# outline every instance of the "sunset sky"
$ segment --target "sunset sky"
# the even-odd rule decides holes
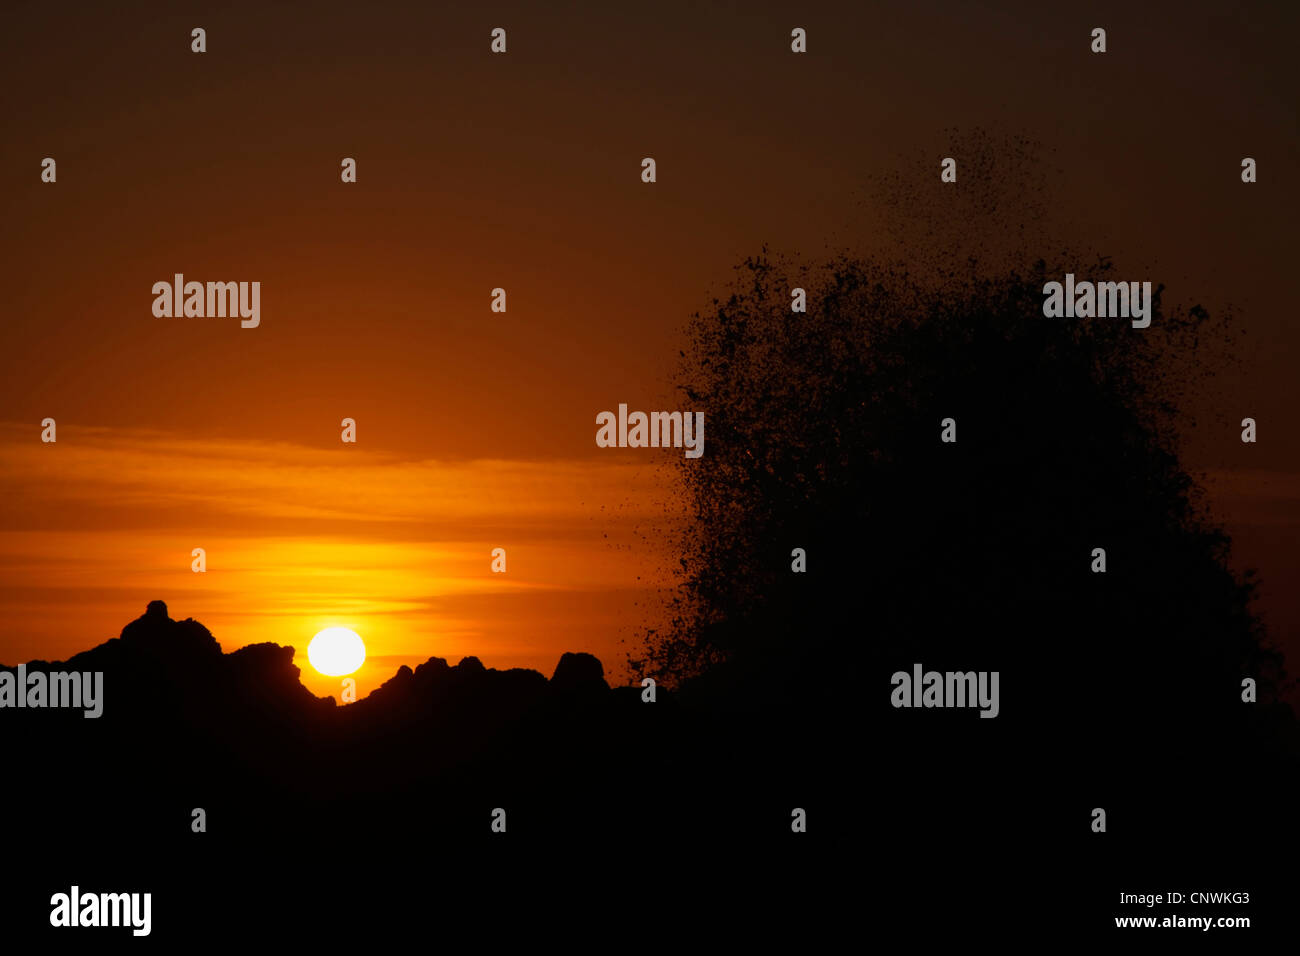
[[[655,582],[662,579],[667,552],[645,536],[653,524],[664,530],[679,506],[659,492],[656,470],[623,461],[415,460],[349,447],[342,452],[271,442],[180,439],[174,435],[70,426],[54,445],[32,444],[17,426],[4,426],[0,454],[10,526],[1,536],[7,609],[24,626],[8,634],[7,657],[65,656],[112,636],[153,598],[166,599],[173,618],[194,617],[209,627],[228,650],[264,639],[294,645],[305,683],[319,694],[340,690],[340,680],[318,676],[306,663],[306,643],[324,626],[347,626],[364,636],[370,656],[357,678],[360,694],[374,688],[403,663],[414,667],[430,656],[478,656],[493,666],[531,666],[549,675],[562,650],[587,650],[605,658],[617,677],[633,622],[650,619]],[[491,550],[506,547],[507,572],[491,574]],[[192,547],[206,549],[207,572],[192,572]]]
[[[1200,4],[1100,4],[1063,11],[1025,5],[657,4],[584,8],[513,3],[455,10],[413,3],[369,7],[243,3],[159,13],[121,4],[78,10],[12,3],[0,41],[3,330],[0,334],[0,662],[64,657],[114,636],[154,598],[208,626],[227,650],[262,640],[295,645],[309,687],[323,695],[339,682],[310,675],[305,644],[321,626],[348,625],[368,642],[360,692],[431,655],[551,671],[563,650],[590,650],[622,681],[624,645],[654,616],[683,502],[670,465],[680,451],[596,449],[594,416],[607,408],[680,409],[672,384],[684,324],[761,244],[813,258],[842,247],[906,255],[884,227],[892,211],[873,204],[873,179],[899,173],[933,185],[958,128],[1037,137],[1056,168],[1052,210],[1074,243],[1107,249],[1131,276],[1165,282],[1168,301],[1232,307],[1243,323],[1242,365],[1200,396],[1186,460],[1208,474],[1213,504],[1237,538],[1236,564],[1260,568],[1268,632],[1300,661],[1300,561],[1290,543],[1300,528],[1300,445],[1296,421],[1294,251],[1299,146],[1291,78],[1296,11],[1280,9],[1239,23]],[[155,318],[151,286],[180,272],[197,281],[261,281],[261,327],[241,330],[237,318]],[[1260,422],[1260,444],[1243,447],[1235,423],[1248,414]],[[1091,27],[1108,28],[1110,53],[1088,53]],[[791,27],[808,29],[809,54],[789,53]],[[509,53],[489,54],[489,31],[506,27]],[[1241,157],[1259,160],[1259,183],[1240,183]],[[508,573],[490,573],[491,548],[507,548]],[[342,158],[357,158],[358,183],[339,182]],[[58,160],[58,183],[39,182],[43,157]],[[44,417],[58,420],[58,444],[39,442]],[[340,443],[342,418],[357,420],[358,444]],[[657,160],[658,183],[640,183],[640,160]],[[207,29],[207,54],[189,52],[194,26]],[[207,549],[208,573],[190,572],[192,548]],[[494,287],[507,289],[508,312],[488,310]]]

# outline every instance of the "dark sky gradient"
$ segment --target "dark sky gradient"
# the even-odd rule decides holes
[[[937,184],[938,162],[962,129],[1038,139],[1053,169],[1046,198],[1064,240],[1114,255],[1122,277],[1165,282],[1168,301],[1232,307],[1244,330],[1240,368],[1226,371],[1198,401],[1186,460],[1209,477],[1213,503],[1237,539],[1236,563],[1260,567],[1269,630],[1300,663],[1300,563],[1291,544],[1300,525],[1300,467],[1295,416],[1294,236],[1296,212],[1295,6],[1276,4],[684,4],[301,5],[265,2],[181,5],[9,3],[0,35],[0,183],[5,321],[0,347],[7,474],[0,530],[30,533],[61,524],[77,500],[98,515],[76,525],[125,536],[176,524],[96,499],[92,482],[57,506],[42,506],[39,490],[71,476],[18,470],[46,415],[59,419],[61,453],[81,428],[158,435],[160,455],[175,441],[279,443],[337,452],[339,419],[357,418],[365,453],[416,466],[429,461],[585,462],[596,473],[612,462],[594,448],[594,413],[618,406],[676,408],[671,379],[684,322],[760,243],[808,256],[843,247],[907,256],[890,238],[871,183],[897,172]],[[243,331],[234,319],[154,319],[150,286],[178,271],[193,279],[262,281],[262,327]],[[562,508],[548,497],[533,509],[555,529],[582,524],[590,565],[609,563],[599,510],[621,508],[649,522],[657,509],[613,474]],[[63,586],[57,562],[43,573],[80,644],[122,624],[80,576]],[[40,608],[6,589],[0,661],[31,645]],[[558,615],[537,656],[503,650],[497,666],[557,655],[571,630],[591,629],[585,597]],[[243,512],[222,531],[251,538],[267,532]],[[1242,445],[1237,424],[1247,414],[1259,420],[1260,443]],[[638,586],[630,556],[622,579],[583,584],[610,589]],[[789,53],[791,27],[808,29],[809,54]],[[341,157],[358,159],[359,183],[339,183]],[[630,602],[603,611],[633,626],[641,611]],[[58,184],[38,182],[42,157],[58,159]],[[1240,183],[1241,157],[1259,160],[1259,183]],[[1107,28],[1109,53],[1088,52],[1092,27]],[[489,53],[489,31],[508,29],[509,53]],[[5,545],[6,566],[23,565],[30,543]],[[658,160],[658,183],[639,182],[641,157]],[[508,289],[507,314],[488,311],[494,286]],[[207,29],[208,53],[190,53],[192,27]],[[206,621],[202,600],[180,611]],[[521,478],[510,507],[529,498]]]

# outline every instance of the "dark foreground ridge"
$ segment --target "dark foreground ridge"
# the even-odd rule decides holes
[[[430,910],[451,923],[493,916],[508,901],[512,920],[562,904],[612,917],[640,900],[704,879],[711,894],[737,892],[738,877],[780,897],[783,885],[770,874],[807,872],[811,854],[854,823],[848,815],[818,843],[793,843],[792,809],[818,814],[833,792],[849,794],[850,765],[824,758],[840,737],[807,733],[806,725],[761,716],[772,706],[759,694],[754,714],[658,688],[655,703],[643,702],[641,687],[609,687],[600,661],[589,654],[564,653],[550,679],[532,670],[487,668],[471,656],[452,666],[438,657],[399,672],[365,698],[345,706],[313,695],[301,685],[292,649],[265,642],[225,653],[202,623],[171,619],[163,602],[155,601],[117,637],[63,662],[30,661],[27,670],[104,672],[103,715],[87,720],[80,710],[4,709],[0,714],[5,749],[6,845],[25,862],[23,883],[3,908],[13,941],[47,933],[97,933],[48,927],[51,895],[71,889],[152,892],[155,939],[244,938],[255,929],[331,935],[344,929],[381,940]],[[193,831],[193,810],[205,810],[206,832]],[[505,811],[506,833],[491,828],[497,809]]]
[[[900,711],[890,707],[888,673],[867,654],[860,669],[812,659],[743,674],[724,666],[647,704],[639,687],[610,687],[596,657],[565,653],[550,680],[536,671],[487,669],[475,658],[405,667],[363,700],[342,707],[303,688],[291,649],[264,642],[224,654],[210,632],[195,620],[174,621],[159,600],[116,638],[61,663],[30,662],[27,670],[104,672],[103,717],[85,720],[80,710],[2,710],[9,848],[26,860],[30,878],[10,906],[41,932],[51,895],[77,884],[91,889],[152,891],[158,930],[183,939],[240,891],[241,911],[273,923],[286,905],[318,906],[333,893],[376,907],[421,906],[427,891],[455,906],[483,907],[500,898],[562,902],[573,887],[594,905],[619,906],[641,891],[660,896],[671,886],[707,900],[812,913],[864,906],[853,873],[884,866],[894,881],[873,894],[869,909],[898,917],[979,921],[994,911],[1026,928],[1038,921],[1086,918],[1093,929],[1116,893],[1161,888],[1252,889],[1260,915],[1279,900],[1277,845],[1293,838],[1286,809],[1291,738],[1265,739],[1248,723],[1220,727],[1173,718],[1171,727],[1134,727],[1130,740],[1098,739],[1101,756],[1072,750],[1066,727],[1095,720],[1062,708],[1058,723],[1019,710],[1020,688],[1003,684],[1002,713],[989,721],[970,711]],[[1108,808],[1108,833],[1089,832],[1092,807]],[[790,828],[796,807],[807,813],[807,833]],[[505,810],[507,833],[491,829],[496,809]],[[206,833],[191,827],[197,807],[206,813]],[[1277,786],[1255,774],[1269,767]]]
[[[564,653],[550,679],[531,669],[488,669],[474,656],[453,665],[435,656],[413,670],[405,666],[369,695],[348,706],[314,696],[300,682],[293,648],[262,642],[226,654],[202,623],[172,620],[163,601],[156,601],[118,637],[62,662],[30,661],[26,671],[104,672],[102,717],[87,720],[80,709],[7,709],[2,716],[11,738],[8,759],[26,770],[22,799],[85,822],[87,792],[94,791],[94,817],[113,825],[94,827],[88,839],[110,834],[140,845],[191,837],[191,810],[204,808],[211,831],[241,840],[281,835],[286,818],[303,825],[361,816],[374,833],[389,827],[406,836],[437,818],[440,841],[489,831],[490,810],[506,808],[509,827],[550,833],[633,826],[630,816],[657,807],[654,817],[638,819],[637,832],[674,832],[676,807],[685,801],[696,815],[698,788],[709,780],[765,805],[761,813],[778,830],[787,829],[791,811],[818,781],[807,757],[819,749],[775,746],[770,759],[756,762],[732,727],[724,746],[711,714],[698,702],[686,720],[689,695],[657,687],[655,702],[644,701],[641,687],[609,687],[600,660],[587,653]],[[744,826],[745,811],[736,808],[715,822],[722,829]],[[786,795],[776,783],[785,773],[797,777]],[[524,826],[533,813],[545,826]],[[662,787],[684,791],[670,800]]]

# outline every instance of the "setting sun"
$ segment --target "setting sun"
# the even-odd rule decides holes
[[[308,648],[308,657],[311,664],[319,673],[329,676],[343,676],[355,672],[364,662],[366,654],[364,643],[354,631],[341,627],[332,627],[321,630],[314,636]]]

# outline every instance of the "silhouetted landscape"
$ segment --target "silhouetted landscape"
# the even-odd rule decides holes
[[[1225,953],[1294,948],[1300,892],[1300,416],[1296,416],[1295,226],[1300,138],[1292,97],[1300,4],[781,3],[459,4],[92,4],[6,4],[0,56],[8,107],[0,147],[0,310],[0,956],[112,950],[493,954],[518,950],[837,954],[842,950],[1107,952],[1126,936],[1156,954],[1208,937]]]
[[[36,847],[67,841],[109,859],[117,847],[191,861],[216,847],[247,868],[247,853],[379,853],[380,860],[457,852],[486,868],[501,865],[488,824],[494,807],[508,811],[508,840],[666,877],[686,873],[703,843],[731,861],[753,855],[813,874],[823,905],[850,886],[830,873],[869,856],[898,876],[889,905],[915,913],[918,884],[954,914],[987,901],[987,867],[1055,875],[1024,908],[1097,907],[1116,880],[1258,884],[1282,864],[1271,849],[1293,839],[1298,725],[1283,697],[1284,664],[1250,611],[1252,584],[1226,569],[1229,546],[1178,461],[1176,387],[1164,385],[1169,360],[1196,361],[1174,346],[1212,328],[1205,309],[1161,310],[1149,336],[1130,336],[1126,324],[1045,322],[1035,315],[1046,267],[936,287],[862,260],[833,262],[816,285],[820,308],[796,324],[785,321],[781,265],[762,258],[745,264],[741,291],[697,323],[686,394],[711,411],[709,467],[685,473],[696,523],[682,541],[683,582],[668,630],[647,634],[632,667],[659,682],[654,704],[635,686],[611,687],[591,654],[563,654],[551,675],[433,657],[345,707],[303,689],[291,649],[266,642],[225,653],[201,622],[172,620],[161,600],[107,642],[47,669],[105,672],[104,716],[12,710],[6,759],[24,772],[25,819],[66,820],[66,831],[40,825],[17,835]],[[889,705],[889,674],[913,667],[1000,671],[1003,701],[995,721],[962,710],[898,710]],[[1106,835],[1089,832],[1089,812],[1100,805],[1110,816]],[[940,443],[939,422],[955,415],[959,441]],[[807,810],[808,834],[791,834],[792,808]],[[791,547],[807,549],[808,571],[791,573]],[[206,809],[208,833],[190,832],[191,808]],[[1090,550],[1106,547],[1107,572],[1090,572]],[[1258,702],[1241,700],[1243,677],[1258,681]]]
[[[727,757],[690,744],[702,727],[686,716],[689,697],[658,687],[654,704],[642,700],[642,687],[609,687],[600,661],[588,654],[564,654],[550,679],[533,670],[489,670],[471,656],[453,666],[435,657],[413,670],[407,667],[357,703],[338,707],[332,698],[316,698],[301,686],[292,648],[265,643],[225,653],[201,622],[170,619],[164,602],[156,601],[116,638],[63,662],[30,662],[29,670],[104,672],[104,716],[88,721],[79,710],[12,710],[7,715],[18,734],[13,754],[42,781],[39,803],[47,808],[65,794],[72,808],[82,803],[84,779],[114,779],[129,765],[133,786],[97,795],[97,810],[120,821],[114,831],[136,842],[170,844],[193,806],[203,806],[216,829],[240,840],[279,833],[286,815],[307,824],[371,802],[390,811],[365,818],[369,827],[380,829],[396,807],[437,817],[434,807],[463,809],[514,804],[522,820],[545,817],[544,833],[582,833],[629,826],[626,809],[608,804],[609,795],[634,795],[640,812],[688,782],[697,786],[706,767],[719,782],[739,772],[732,784],[743,793],[745,769],[729,767]],[[655,834],[676,815],[670,802],[666,819],[641,818],[636,826]],[[455,839],[478,828],[457,823],[438,830],[439,839]],[[742,832],[748,822],[723,818],[709,824]],[[65,760],[70,745],[80,753],[75,763]],[[412,828],[393,819],[400,832]]]

